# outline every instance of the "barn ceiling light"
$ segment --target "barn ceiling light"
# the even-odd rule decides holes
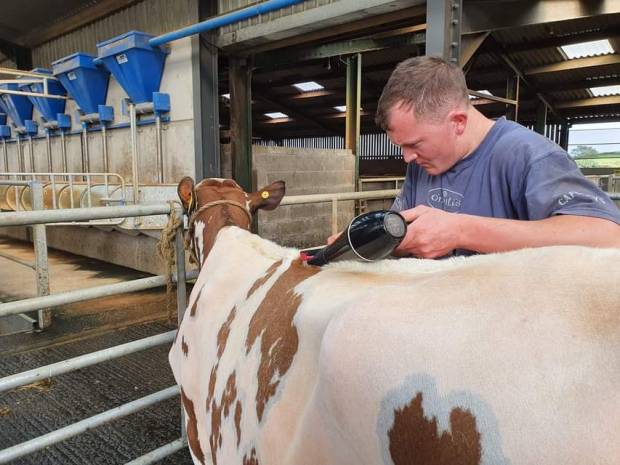
[[[272,112],[270,113],[265,113],[265,117],[266,116],[272,119],[287,118],[289,116],[281,112]]]
[[[615,52],[608,39],[602,39],[604,40],[599,40],[580,43],[562,46],[560,47],[568,59],[572,59],[612,54]]]
[[[306,82],[296,83],[292,85],[295,87],[299,90],[303,92],[306,92],[319,90],[324,89],[324,86],[323,86],[318,83],[314,81],[308,81]]]
[[[616,95],[620,95],[620,85],[610,85],[608,86],[604,86],[594,87],[590,88],[590,90],[594,96],[598,97],[603,96]]]
[[[230,93],[225,93],[227,94],[222,94],[221,96],[226,99],[229,100],[230,100]]]
[[[332,107],[335,109],[341,112],[345,112],[346,110],[346,106],[342,105],[344,106],[338,106]]]

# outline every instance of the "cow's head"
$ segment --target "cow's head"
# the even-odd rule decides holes
[[[281,181],[276,181],[254,193],[246,193],[235,181],[227,179],[204,179],[195,186],[192,177],[184,177],[178,185],[178,194],[186,214],[190,217],[189,232],[192,243],[191,247],[199,266],[202,266],[214,243],[217,234],[224,226],[237,226],[249,231],[253,215],[258,209],[273,210],[278,206],[285,192],[285,183]]]

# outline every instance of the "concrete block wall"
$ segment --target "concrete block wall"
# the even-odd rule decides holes
[[[286,195],[296,195],[343,192],[353,192],[355,188],[354,183],[355,159],[350,150],[312,149],[277,147],[253,146],[254,184],[258,189],[278,180],[283,180],[286,184]],[[282,245],[302,248],[321,245],[331,233],[332,216],[331,203],[327,203],[281,206],[272,212],[260,211],[258,216],[259,235]],[[354,217],[354,201],[349,201],[338,202],[338,224],[340,231]],[[231,177],[230,146],[224,145],[221,150],[222,156],[223,177]]]

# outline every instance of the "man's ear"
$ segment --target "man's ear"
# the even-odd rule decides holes
[[[184,177],[180,182],[177,188],[177,192],[180,199],[182,203],[185,213],[189,214],[194,207],[196,202],[194,190],[194,180],[190,177]]]
[[[468,118],[467,112],[463,110],[454,110],[449,113],[448,117],[454,128],[456,135],[462,135],[466,129]]]
[[[275,181],[267,186],[249,195],[250,205],[251,211],[254,212],[259,209],[272,210],[276,208],[280,203],[285,193],[285,181]]]

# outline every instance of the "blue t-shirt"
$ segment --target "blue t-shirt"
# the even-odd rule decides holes
[[[414,163],[408,164],[405,182],[401,191],[392,206],[393,210],[400,211],[420,205],[425,205],[451,212],[498,218],[526,220],[537,220],[560,214],[566,214],[604,218],[620,224],[620,211],[607,195],[592,182],[583,176],[575,163],[562,148],[545,137],[527,129],[517,123],[501,118],[493,126],[477,149],[446,172],[435,176],[427,174],[425,170]],[[458,255],[472,252],[456,251]]]

